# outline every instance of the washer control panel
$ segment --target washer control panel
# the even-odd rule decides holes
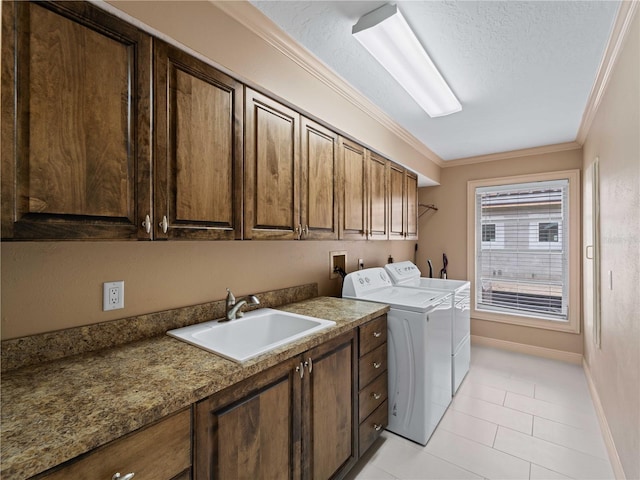
[[[417,266],[410,261],[404,261],[385,265],[385,269],[393,279],[395,283],[401,283],[414,279],[420,279],[421,273]]]
[[[386,287],[392,287],[393,283],[384,268],[377,267],[356,271],[351,273],[346,276],[343,282],[343,296],[358,297],[365,295],[370,292]]]

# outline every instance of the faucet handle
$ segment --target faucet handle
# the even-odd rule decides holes
[[[227,290],[226,304],[228,307],[231,306],[235,305],[236,301],[235,297],[229,288],[225,289]]]
[[[260,303],[260,301],[256,295],[252,294],[251,294],[247,296],[247,301],[249,305],[259,305]]]

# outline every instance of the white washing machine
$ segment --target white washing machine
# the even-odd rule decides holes
[[[451,321],[452,311],[451,294],[443,291],[433,292],[423,289],[394,286],[384,268],[371,268],[347,274],[343,282],[343,298],[348,298],[388,304],[391,308],[387,315],[388,335],[389,417],[388,430],[425,446],[451,401]]]
[[[420,277],[421,273],[417,266],[409,261],[405,261],[386,265],[385,268],[395,285],[426,289],[430,291],[438,290],[452,293],[453,316],[452,321],[452,343],[451,347],[452,365],[452,396],[456,393],[462,381],[468,372],[470,363],[470,282],[466,281]]]

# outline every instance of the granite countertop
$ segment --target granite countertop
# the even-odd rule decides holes
[[[387,305],[328,297],[320,297],[277,308],[288,311],[335,321],[335,326],[286,345],[241,364],[233,362],[168,336],[160,336],[117,347],[11,371],[1,376],[1,458],[0,477],[6,480],[27,478],[57,465],[189,406],[193,403],[337,336],[387,312]]]

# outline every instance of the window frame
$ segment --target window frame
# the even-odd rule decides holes
[[[467,181],[467,271],[468,277],[474,284],[476,279],[476,188],[535,182],[549,181],[566,179],[569,183],[568,190],[568,225],[564,227],[569,235],[568,252],[568,314],[567,321],[550,320],[530,314],[505,313],[492,311],[478,310],[476,301],[475,288],[471,288],[471,317],[476,319],[579,334],[581,327],[580,287],[581,277],[581,264],[580,260],[581,248],[580,220],[581,216],[580,169],[571,170],[476,180]],[[533,220],[536,224],[540,222]]]

